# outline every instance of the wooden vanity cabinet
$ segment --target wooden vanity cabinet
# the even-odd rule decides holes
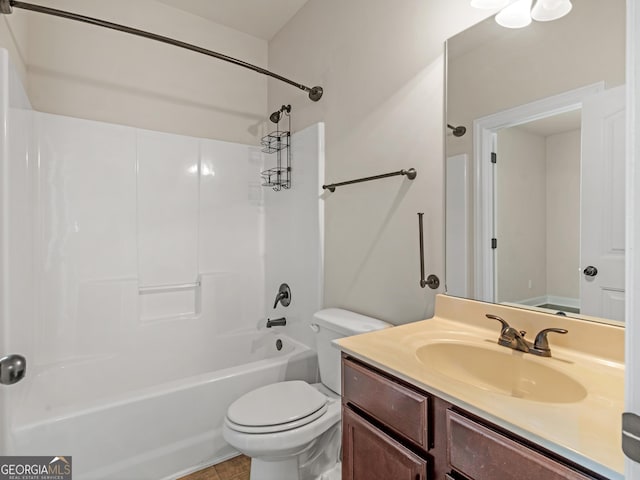
[[[529,447],[518,442],[501,432],[496,431],[456,411],[447,410],[447,464],[456,472],[464,474],[463,478],[478,480],[494,480],[498,478],[506,480],[533,479],[556,480],[587,480],[592,478]]]
[[[342,370],[342,419],[343,439],[342,476],[343,480],[428,480],[432,478],[430,464],[432,457],[427,454],[430,447],[430,433],[431,397],[418,390],[348,358],[344,358]]]
[[[342,480],[607,480],[606,477],[590,472],[503,429],[454,406],[449,403],[355,359],[343,355],[342,379],[343,445]]]
[[[360,479],[373,480],[427,480],[427,460],[416,454],[388,435],[348,408],[343,408],[343,435],[342,478],[352,480]]]

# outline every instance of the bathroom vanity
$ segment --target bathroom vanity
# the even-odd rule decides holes
[[[342,351],[343,479],[393,480],[614,479],[623,479],[623,456],[620,445],[620,419],[623,390],[623,362],[616,350],[623,338],[623,328],[586,322],[439,295],[434,319],[345,339],[338,342]],[[552,358],[539,358],[498,345],[496,341],[500,330],[494,323],[483,318],[485,313],[498,314],[517,327],[532,330],[558,326],[570,330],[567,335],[550,337]],[[597,336],[591,349],[573,350],[592,334]]]
[[[417,480],[440,479],[455,480],[460,479],[481,480],[538,478],[548,480],[570,479],[577,480],[606,478],[579,466],[440,398],[345,355],[343,359],[343,480],[350,480],[358,478],[376,479]]]

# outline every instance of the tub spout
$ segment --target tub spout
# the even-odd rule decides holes
[[[265,327],[270,328],[274,326],[285,326],[286,324],[286,319],[287,318],[284,317],[276,319],[270,320],[272,319],[267,319],[267,323]]]

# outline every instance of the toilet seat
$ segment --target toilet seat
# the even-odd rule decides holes
[[[310,423],[319,418],[326,413],[327,409],[328,398],[304,381],[288,381],[268,385],[252,391],[240,397],[228,409],[226,423],[233,430],[246,433],[271,433],[294,429]]]
[[[227,417],[226,423],[229,428],[238,432],[252,434],[260,434],[275,433],[295,429],[311,423],[324,415],[327,411],[328,407],[325,405],[317,411],[310,415],[294,421],[276,425],[258,426],[251,426],[236,424],[231,421]]]

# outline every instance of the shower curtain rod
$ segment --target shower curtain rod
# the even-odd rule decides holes
[[[209,56],[246,68],[281,81],[296,87],[308,93],[309,98],[313,101],[319,101],[323,94],[323,88],[319,86],[309,87],[262,68],[226,55],[168,37],[122,25],[74,13],[14,0],[0,0],[0,13],[5,14],[11,14],[13,8],[18,8],[68,19],[123,32],[172,45]]]

